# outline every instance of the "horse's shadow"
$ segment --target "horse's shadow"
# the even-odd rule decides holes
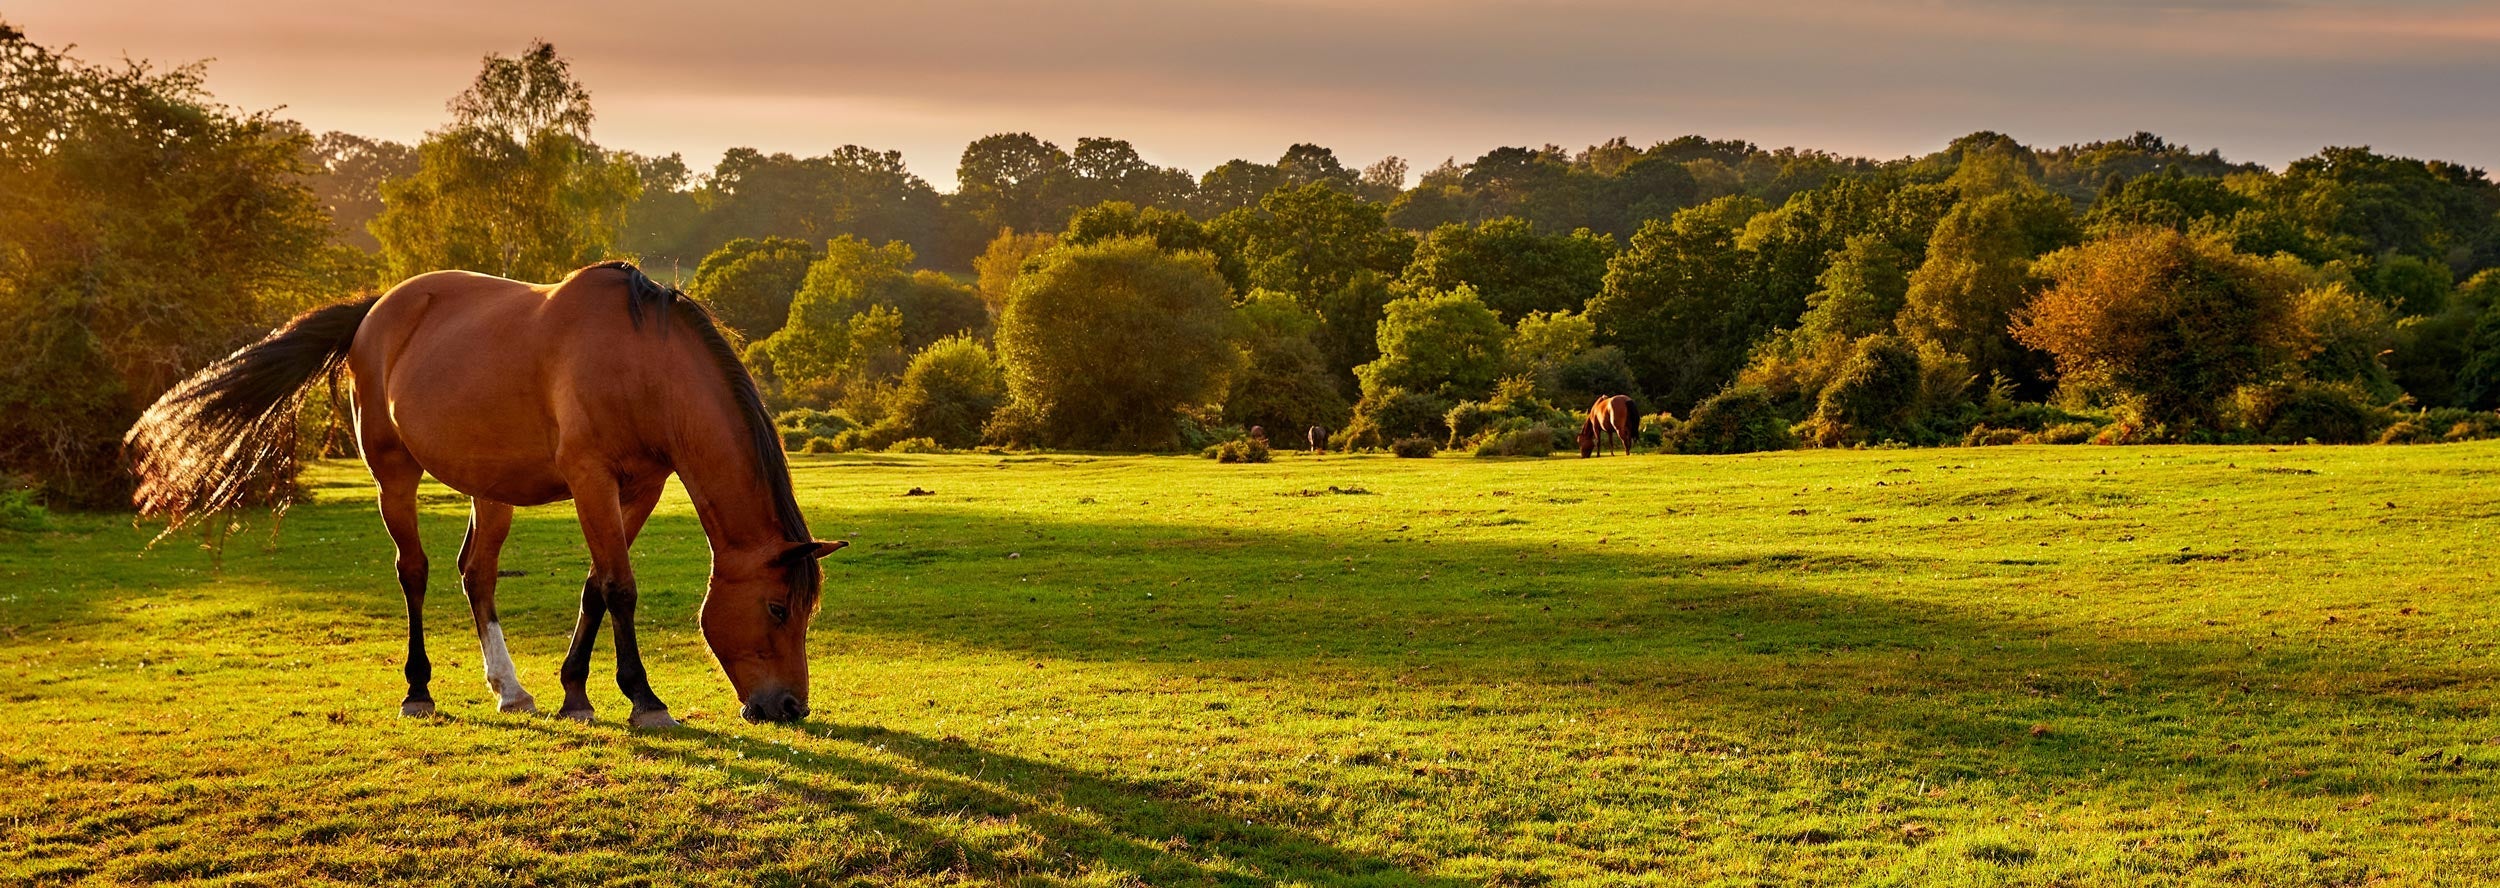
[[[1241,886],[1311,884],[1455,888],[1472,882],[1418,873],[1397,862],[1340,849],[1304,832],[1205,807],[1187,800],[1188,787],[1137,782],[981,748],[950,737],[941,739],[873,726],[807,723],[791,730],[834,741],[872,746],[909,764],[902,765],[687,726],[658,733],[613,727],[637,756],[712,769],[743,783],[766,786],[848,817],[911,852],[862,864],[862,872],[795,872],[803,881],[899,870],[920,874],[1011,881],[1079,862],[1133,876],[1144,884]],[[883,786],[912,799],[911,808],[965,817],[1011,820],[1046,843],[1041,853],[1006,853],[950,835],[907,810],[879,804],[856,786]],[[522,720],[515,727],[551,734],[560,730],[539,720]]]

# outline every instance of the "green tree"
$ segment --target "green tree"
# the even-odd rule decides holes
[[[899,152],[846,144],[823,156],[800,157],[742,147],[727,150],[695,196],[704,208],[701,229],[714,242],[743,237],[789,236],[813,242],[847,235],[874,242],[900,241],[913,244],[917,258],[932,264],[955,268],[969,261],[994,227],[986,227],[946,201],[924,180],[908,171]]]
[[[1747,272],[1751,257],[1735,245],[1740,215],[1715,202],[1680,212],[1671,220],[1652,220],[1634,235],[1628,249],[1611,260],[1603,288],[1589,303],[1587,315],[1596,326],[1600,341],[1621,348],[1644,389],[1668,409],[1682,411],[1720,388],[1737,371],[1753,343],[1771,330],[1772,307],[1761,304]]]
[[[1617,251],[1613,238],[1581,229],[1568,235],[1538,235],[1525,220],[1507,217],[1471,226],[1452,224],[1436,228],[1419,242],[1403,275],[1403,283],[1417,290],[1446,290],[1463,284],[1472,286],[1488,306],[1508,322],[1534,312],[1576,312],[1602,287],[1607,261]]]
[[[722,322],[752,341],[767,338],[780,329],[789,316],[792,300],[806,281],[809,269],[821,256],[811,243],[791,238],[769,237],[760,239],[740,238],[729,242],[702,259],[687,290],[710,306]]]
[[[1399,387],[1448,400],[1482,399],[1491,393],[1504,368],[1503,347],[1510,333],[1470,286],[1462,285],[1448,291],[1425,291],[1389,302],[1377,330],[1379,357],[1355,370],[1366,393]]]
[[[126,505],[130,485],[119,441],[141,410],[182,377],[266,333],[274,322],[356,285],[331,274],[341,262],[316,196],[309,188],[311,140],[293,124],[220,105],[205,92],[197,65],[160,71],[141,63],[94,66],[34,43],[12,26],[0,24],[0,173],[0,474],[32,478],[56,504]]]
[[[2054,356],[2058,372],[2068,381],[2105,387],[2131,402],[2147,421],[2165,424],[2174,435],[2213,426],[2223,400],[2240,386],[2260,380],[2292,361],[2302,343],[2300,320],[2292,295],[2296,282],[2268,263],[2236,252],[2217,238],[2193,237],[2160,227],[2132,230],[2050,255],[2041,264],[2050,285],[2023,313],[2014,331],[2022,342]]]
[[[1049,232],[1018,233],[1011,230],[1000,232],[973,263],[979,294],[994,315],[1002,312],[1016,280],[1020,277],[1027,262],[1058,244],[1058,236]]]
[[[418,146],[419,168],[414,174],[387,182],[383,189],[384,210],[371,225],[391,272],[402,277],[442,268],[468,269],[528,280],[551,280],[609,256],[617,245],[626,209],[640,191],[634,168],[611,158],[590,140],[591,98],[550,44],[540,42],[518,57],[488,56],[474,84],[452,100],[453,121]]]
[[[1060,447],[1165,448],[1177,439],[1177,410],[1212,402],[1238,357],[1228,338],[1232,323],[1230,290],[1209,256],[1201,253],[1168,254],[1146,239],[1134,238],[1058,247],[1038,257],[1017,284],[997,327],[998,354],[1005,368],[1012,403],[994,423],[1000,440]]]
[[[962,154],[957,173],[956,203],[986,230],[1049,231],[1062,227],[1075,196],[1070,168],[1072,158],[1054,144],[1022,132],[991,135],[970,143]]]
[[[1388,284],[1411,261],[1416,245],[1412,235],[1387,225],[1384,208],[1317,182],[1297,188],[1280,189],[1259,200],[1258,208],[1237,210],[1207,223],[1207,232],[1239,266],[1236,289],[1266,289],[1282,293],[1322,316],[1321,346],[1334,372],[1342,374],[1374,357],[1375,329],[1389,296]]]
[[[1069,167],[1072,206],[1087,206],[1113,201],[1169,210],[1189,205],[1195,199],[1196,183],[1187,172],[1146,163],[1129,141],[1109,138],[1081,138],[1070,156]]]
[[[2035,394],[2045,389],[2045,366],[2017,342],[2009,329],[2012,314],[2029,300],[2034,281],[2031,271],[2032,256],[2016,210],[2019,198],[2010,194],[1999,194],[1964,202],[1944,218],[1928,248],[1925,262],[1909,276],[1904,309],[1896,322],[1901,333],[1914,341],[1930,343],[1968,360],[1974,373],[1997,376]]]
[[[945,337],[984,329],[986,310],[973,290],[937,272],[909,270],[915,258],[910,246],[896,241],[875,247],[856,237],[829,240],[821,258],[809,267],[780,330],[758,344],[776,377],[784,381],[827,381],[855,405],[864,392],[903,371],[902,357]]]
[[[1239,332],[1235,340],[1241,352],[1240,368],[1227,383],[1223,415],[1226,422],[1238,425],[1263,425],[1280,432],[1289,440],[1311,426],[1341,426],[1349,409],[1315,340],[1322,324],[1318,314],[1273,291],[1253,291],[1236,309]]]
[[[414,174],[418,166],[415,149],[399,143],[332,131],[311,140],[306,160],[315,169],[306,182],[328,213],[334,234],[340,242],[368,252],[377,252],[382,248],[366,226],[383,211],[382,188],[386,181]]]

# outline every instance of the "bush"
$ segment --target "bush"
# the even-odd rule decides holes
[[[831,438],[843,432],[857,427],[856,423],[840,413],[811,409],[794,409],[778,414],[775,419],[785,450],[798,450],[813,438]]]
[[[1206,455],[1216,459],[1220,463],[1266,463],[1271,461],[1271,450],[1267,443],[1258,439],[1242,438],[1223,442],[1207,450]]]
[[[2382,428],[2394,422],[2360,386],[2350,383],[2325,383],[2298,379],[2268,385],[2243,387],[2237,394],[2234,404],[2245,427],[2269,440],[2290,443],[2309,441],[2331,444],[2361,443],[2375,439]]]
[[[1447,448],[1457,448],[1471,445],[1484,438],[1521,431],[1531,426],[1576,427],[1578,421],[1576,417],[1537,397],[1534,381],[1524,377],[1505,379],[1490,399],[1483,401],[1464,401],[1451,408],[1443,419],[1449,433]]]
[[[2057,445],[2083,444],[2092,441],[2101,430],[2101,426],[2088,422],[2068,422],[2050,426],[2033,435],[2035,443]]]
[[[896,423],[914,437],[926,437],[951,448],[967,448],[979,443],[984,428],[1007,396],[1002,371],[989,350],[973,338],[960,336],[941,339],[920,352],[911,361],[888,400],[887,421]]]
[[[1367,393],[1356,406],[1351,420],[1344,434],[1344,449],[1377,449],[1403,438],[1418,437],[1447,438],[1446,416],[1451,408],[1449,403],[1431,395],[1391,387]]]
[[[910,454],[932,454],[948,452],[946,448],[930,437],[912,437],[896,441],[882,449],[887,453]]]
[[[2406,419],[2395,423],[2382,432],[2375,443],[2384,445],[2393,444],[2424,444],[2439,443],[2442,437],[2418,420]]]
[[[810,454],[822,454],[838,452],[843,449],[835,438],[818,436],[807,439],[800,448],[802,452]]]
[[[40,532],[50,529],[51,525],[48,513],[37,499],[34,490],[23,488],[0,490],[0,531],[27,532]]]
[[[1557,449],[1559,433],[1547,425],[1534,425],[1526,428],[1485,436],[1475,446],[1474,455],[1478,457],[1545,457]]]
[[[1858,342],[1848,362],[1818,397],[1816,412],[1808,422],[1816,445],[1828,446],[1907,437],[1906,432],[1920,410],[1925,380],[1918,353],[1910,344],[1892,336],[1870,336]]]
[[[2002,446],[2031,442],[2032,434],[2020,428],[1993,428],[1984,424],[1972,427],[1964,436],[1962,446],[1969,447]]]
[[[2420,420],[2433,429],[2443,429],[2442,440],[2453,442],[2500,437],[2500,414],[2488,411],[2471,411],[2454,408],[2426,410]]]
[[[1794,440],[1768,392],[1758,386],[1739,386],[1722,390],[1697,405],[1679,431],[1675,445],[1678,452],[1693,454],[1724,454],[1786,449],[1794,445]]]
[[[1438,448],[1431,439],[1417,437],[1401,438],[1391,444],[1389,449],[1395,456],[1403,458],[1428,458],[1434,455]]]
[[[1641,417],[1639,432],[1640,441],[1643,446],[1654,449],[1662,448],[1680,434],[1683,423],[1670,413],[1663,412]]]

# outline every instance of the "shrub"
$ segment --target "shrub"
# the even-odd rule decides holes
[[[1962,446],[1969,447],[2002,446],[2029,442],[2032,437],[2031,433],[2019,428],[1993,428],[1984,424],[1973,426],[1964,436]]]
[[[2375,443],[2384,445],[2393,444],[2422,444],[2439,443],[2442,437],[2418,420],[2406,419],[2395,423],[2382,432]]]
[[[2269,385],[2244,387],[2236,395],[2235,406],[2245,427],[2269,440],[2293,443],[2308,441],[2332,444],[2359,443],[2375,439],[2382,428],[2392,422],[2360,386],[2350,383],[2325,383],[2298,379]]]
[[[882,449],[887,453],[912,454],[931,454],[948,452],[946,448],[930,437],[912,437],[896,441]]]
[[[2044,428],[2034,436],[2035,443],[2058,445],[2083,444],[2094,440],[2101,428],[2098,424],[2087,422],[2069,422],[2054,425]]]
[[[1367,393],[1357,405],[1345,433],[1345,449],[1372,449],[1387,446],[1390,442],[1409,437],[1445,438],[1447,434],[1446,417],[1450,409],[1449,403],[1431,395],[1392,387]]]
[[[1815,415],[1807,422],[1819,446],[1902,438],[1921,408],[1924,380],[1919,354],[1910,344],[1892,336],[1870,336],[1858,342],[1848,362],[1818,397]]]
[[[1683,423],[1670,413],[1663,412],[1656,414],[1643,416],[1640,420],[1639,436],[1642,445],[1651,449],[1662,448],[1680,434]]]
[[[48,513],[38,500],[33,490],[24,488],[0,490],[0,531],[27,532],[38,532],[50,529],[51,525]]]
[[[847,417],[837,412],[802,408],[786,411],[776,416],[775,421],[786,450],[797,450],[814,438],[830,438],[858,426]]]
[[[818,436],[807,439],[800,448],[802,452],[810,454],[821,454],[838,452],[843,449],[835,438]]]
[[[1524,376],[1503,380],[1493,396],[1486,401],[1464,401],[1451,408],[1443,420],[1449,431],[1448,448],[1467,446],[1485,437],[1520,431],[1530,426],[1575,427],[1578,420],[1572,415],[1537,397],[1534,381]]]
[[[1243,438],[1223,442],[1209,449],[1206,454],[1221,463],[1266,463],[1271,461],[1271,449],[1265,442],[1257,439]]]
[[[984,428],[1006,397],[1004,375],[988,348],[971,338],[959,336],[938,340],[913,358],[888,400],[887,421],[896,423],[914,437],[926,437],[951,448],[966,448],[979,443]]]
[[[1723,390],[1698,404],[1680,430],[1675,449],[1687,454],[1724,454],[1786,449],[1794,445],[1794,440],[1768,392],[1756,386],[1739,386]]]
[[[1549,426],[1535,425],[1526,428],[1485,436],[1475,446],[1474,455],[1478,457],[1542,457],[1550,455],[1557,447],[1558,432]]]
[[[1432,440],[1420,437],[1401,438],[1388,447],[1395,456],[1405,458],[1430,458],[1438,449]]]
[[[2500,415],[2490,411],[2471,411],[2454,408],[2427,410],[2421,420],[2434,429],[2444,429],[2442,439],[2453,442],[2500,437]]]

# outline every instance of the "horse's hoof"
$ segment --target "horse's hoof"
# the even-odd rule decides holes
[[[666,709],[635,712],[629,716],[628,725],[633,728],[665,728],[678,726],[679,722],[674,719]]]
[[[593,710],[588,708],[562,710],[557,714],[562,718],[586,724],[593,722]]]
[[[401,713],[403,717],[414,718],[424,718],[436,715],[436,708],[430,700],[411,700],[403,702]]]
[[[537,709],[533,695],[524,694],[516,699],[504,701],[499,704],[500,711],[506,713],[535,713]]]

